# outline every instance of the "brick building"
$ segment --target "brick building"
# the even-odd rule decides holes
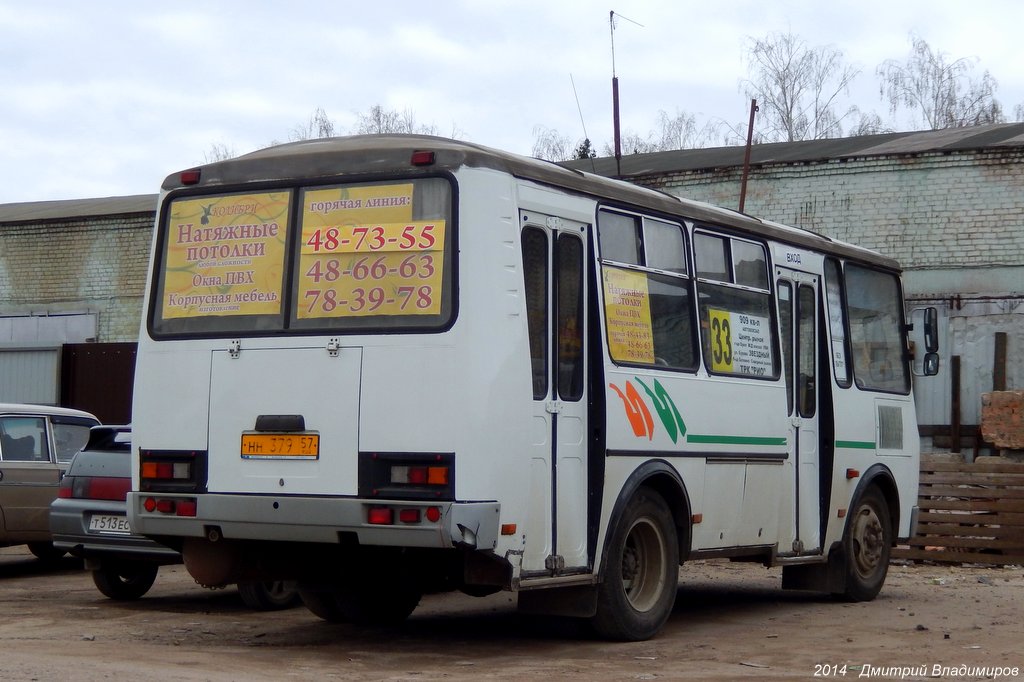
[[[0,402],[27,402],[69,405],[91,410],[104,421],[128,421],[130,417],[130,389],[156,202],[156,194],[102,199],[40,202],[0,205]]]
[[[937,305],[944,328],[941,374],[918,381],[919,421],[926,425],[949,425],[954,411],[965,425],[978,424],[981,394],[1004,376],[1007,388],[1024,388],[1024,159],[1024,124],[1002,124],[981,127],[754,146],[744,211],[760,217],[794,225],[880,251],[904,264],[906,291],[912,305]],[[68,376],[70,366],[93,365],[100,348],[126,354],[137,336],[156,195],[0,205],[0,400],[72,403],[83,382]],[[744,151],[740,146],[624,156],[619,165],[611,157],[564,164],[726,207],[738,206]],[[960,362],[959,408],[953,404],[952,357]],[[46,395],[23,393],[53,381],[54,371],[60,377]],[[90,361],[74,363],[68,348]],[[23,376],[28,370],[41,373],[40,381]]]

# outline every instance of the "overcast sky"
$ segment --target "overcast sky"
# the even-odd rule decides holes
[[[813,46],[830,45],[842,51],[846,62],[861,69],[851,102],[889,119],[888,105],[880,99],[875,68],[886,59],[907,60],[912,31],[950,58],[977,57],[976,78],[986,69],[999,81],[997,96],[1009,116],[1024,99],[1023,3],[1018,0],[829,0],[725,0],[615,0],[599,3],[576,0],[461,0],[349,2],[320,0],[195,2],[0,0],[0,203],[155,193],[167,174],[204,162],[215,144],[239,154],[284,141],[320,107],[344,134],[354,129],[358,115],[376,105],[413,113],[418,123],[435,126],[439,133],[529,155],[539,125],[578,140],[585,130],[598,150],[612,140],[610,9],[622,16],[614,31],[615,66],[620,82],[622,127],[645,136],[656,127],[658,111],[692,113],[699,121],[718,120],[745,124],[749,103],[740,88],[750,38],[789,30]]]

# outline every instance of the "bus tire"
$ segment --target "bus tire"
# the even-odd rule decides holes
[[[598,587],[597,612],[590,620],[591,627],[602,638],[623,641],[637,641],[649,639],[663,627],[673,609],[678,583],[679,550],[676,530],[672,514],[663,498],[657,492],[642,486],[630,501],[612,532],[607,549],[603,579]]]
[[[845,587],[840,596],[850,601],[869,601],[875,598],[881,589],[886,577],[893,538],[893,532],[887,502],[877,486],[872,485],[866,489],[857,501],[844,533],[842,546],[845,568]]]
[[[293,583],[286,581],[257,581],[238,583],[238,592],[244,604],[251,609],[263,611],[281,610],[291,608],[299,603],[299,596]]]
[[[94,583],[101,593],[111,599],[119,601],[130,601],[138,599],[145,595],[154,583],[160,566],[154,562],[103,562],[98,569],[91,571]]]

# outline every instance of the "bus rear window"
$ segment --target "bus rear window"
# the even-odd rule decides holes
[[[451,189],[447,180],[431,178],[401,181],[351,184],[199,196],[184,196],[171,200],[165,210],[151,314],[151,328],[154,335],[203,335],[276,333],[287,330],[319,331],[431,329],[446,326],[452,312],[452,260]]]

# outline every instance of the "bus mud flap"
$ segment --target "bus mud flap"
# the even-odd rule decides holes
[[[518,596],[518,610],[523,613],[538,615],[559,616],[581,618],[589,618],[595,615],[597,611],[597,585],[584,585],[566,587],[519,591]]]

